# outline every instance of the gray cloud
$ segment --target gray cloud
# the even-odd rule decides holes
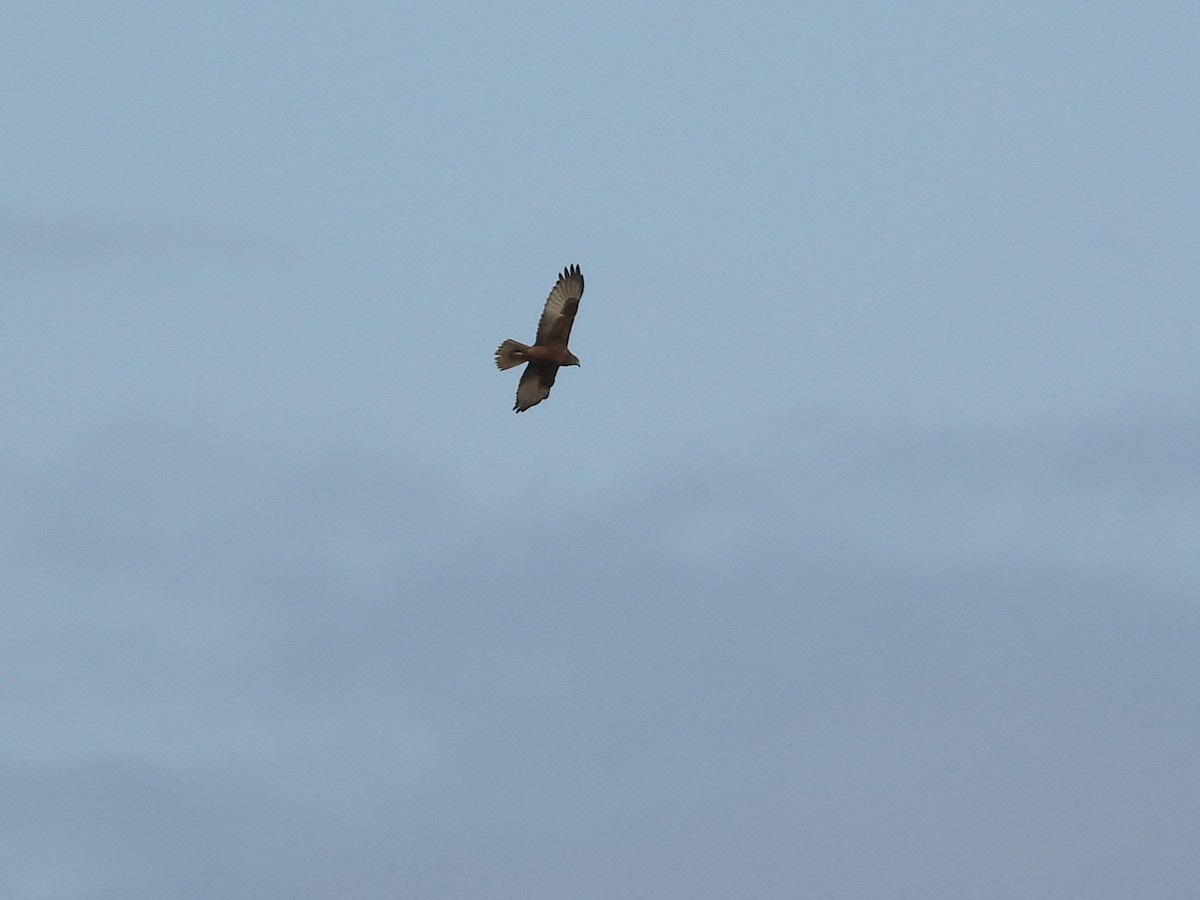
[[[1186,896],[1194,885],[1197,775],[1190,761],[1200,735],[1195,561],[1177,552],[1198,520],[1195,424],[1150,416],[1055,432],[902,434],[845,428],[768,462],[679,471],[564,510],[534,505],[516,517],[454,506],[391,460],[340,455],[277,472],[224,448],[146,426],[118,428],[81,450],[72,471],[27,478],[11,491],[7,528],[15,605],[3,665],[10,739],[3,763],[3,830],[17,838],[0,882],[11,897],[397,896],[1054,896]]]
[[[96,264],[131,260],[162,263],[211,258],[243,262],[283,256],[287,250],[278,240],[197,219],[157,216],[149,213],[138,216],[27,213],[0,205],[0,257],[11,263],[63,263]]]

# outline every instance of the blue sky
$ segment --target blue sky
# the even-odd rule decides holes
[[[1195,897],[1200,703],[1200,416],[1196,9],[1185,3],[604,5],[172,4],[120,1],[103,5],[47,2],[6,11],[0,33],[0,290],[6,450],[0,463],[2,721],[0,889],[12,898],[417,897]],[[491,364],[501,339],[529,340],[557,271],[577,261],[588,281],[571,345],[583,367],[563,372],[549,400],[519,417],[510,412],[517,376]]]

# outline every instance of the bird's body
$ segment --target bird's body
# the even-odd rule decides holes
[[[539,324],[535,342],[532,346],[510,339],[503,342],[495,353],[496,366],[502,370],[526,363],[518,388],[514,410],[520,413],[547,398],[561,366],[579,366],[579,361],[566,346],[584,287],[584,279],[577,264],[564,269],[547,300]]]

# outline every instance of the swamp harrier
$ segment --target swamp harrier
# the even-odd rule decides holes
[[[527,362],[519,383],[514,410],[519,413],[530,408],[548,397],[560,366],[580,366],[580,361],[568,349],[567,344],[584,286],[584,279],[577,264],[565,269],[558,279],[547,300],[539,322],[534,345],[528,346],[512,339],[504,341],[495,352],[496,365],[501,371]]]

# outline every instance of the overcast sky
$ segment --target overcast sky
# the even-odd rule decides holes
[[[0,894],[19,900],[262,898],[1193,898],[1200,894],[1200,123],[1195,3],[1007,3],[479,4],[55,2],[0,13],[0,434]],[[557,271],[579,262],[588,282],[571,343],[583,366],[563,371],[548,401],[514,416],[515,372],[496,372],[491,354],[504,337],[529,341]]]

